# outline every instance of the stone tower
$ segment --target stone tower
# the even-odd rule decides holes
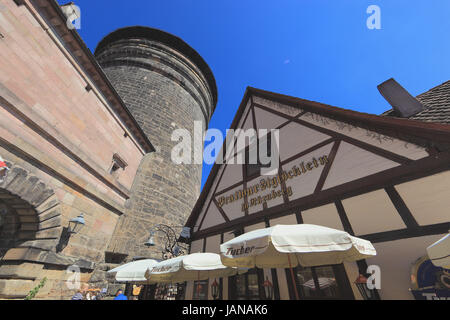
[[[207,127],[217,103],[217,90],[214,77],[209,67],[198,53],[178,37],[156,29],[137,26],[119,29],[106,36],[96,48],[95,55],[101,67],[157,151],[146,156],[142,161],[135,179],[125,215],[121,217],[107,251],[114,256],[128,255],[128,261],[136,256],[161,258],[162,234],[155,234],[157,246],[149,249],[142,244],[148,239],[150,228],[159,222],[172,226],[180,226],[184,224],[200,193],[202,164],[174,164],[171,159],[172,148],[179,142],[170,141],[174,129],[188,129],[194,138],[194,121],[201,123],[203,132]],[[182,230],[175,228],[178,233]]]

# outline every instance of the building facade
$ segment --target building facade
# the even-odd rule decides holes
[[[294,282],[302,299],[363,299],[355,281],[360,274],[367,275],[367,266],[379,266],[381,273],[381,288],[373,293],[373,297],[384,299],[413,299],[414,282],[411,271],[415,263],[427,255],[426,248],[446,234],[450,228],[449,193],[450,127],[446,124],[365,114],[252,88],[248,88],[230,129],[279,129],[279,170],[271,175],[261,175],[261,164],[239,164],[231,157],[225,158],[223,164],[215,164],[187,224],[193,229],[191,252],[219,252],[219,245],[245,232],[280,224],[314,224],[342,230],[372,242],[378,254],[374,257],[365,261],[309,268],[295,268],[293,280],[287,269],[254,269],[245,274],[227,278],[187,283],[186,299],[213,299],[212,285],[219,286],[219,299],[266,299],[264,284],[267,279],[273,286],[273,298],[278,299],[295,299]],[[448,107],[449,82],[418,97],[426,107],[414,117],[429,117]],[[235,146],[229,153],[224,146],[224,154],[242,156],[248,154],[249,150],[262,147],[257,141],[252,144],[247,139],[245,144]],[[442,277],[436,279],[436,285],[444,287],[450,277],[440,270]],[[273,137],[263,142],[275,141]]]
[[[60,297],[68,294],[65,282],[69,275],[65,269],[76,264],[81,270],[80,281],[88,282],[96,266],[104,260],[104,253],[119,218],[123,214],[138,167],[144,155],[152,151],[153,147],[108,81],[83,43],[66,25],[67,19],[52,1],[5,1],[0,2],[1,61],[0,100],[0,153],[10,169],[0,184],[1,192],[2,222],[0,229],[1,258],[0,269],[0,298],[22,298],[46,276],[47,282],[40,293],[42,297]],[[68,222],[83,213],[87,225],[77,234],[68,234]]]
[[[193,130],[195,120],[199,122],[201,134],[207,126],[217,101],[217,92],[211,71],[201,57],[181,39],[158,30],[140,27],[125,28],[112,33],[99,44],[95,57],[86,46],[64,12],[71,12],[71,7],[61,8],[55,0],[0,0],[0,156],[9,168],[6,176],[0,178],[0,299],[22,299],[45,278],[47,280],[35,298],[42,299],[64,299],[74,294],[77,282],[92,284],[101,288],[106,286],[105,273],[118,263],[131,260],[137,256],[161,258],[160,247],[152,251],[144,246],[152,226],[158,223],[183,226],[200,192],[201,166],[173,166],[170,160],[171,133],[174,128]],[[70,221],[83,213],[85,223],[78,233],[70,233]]]

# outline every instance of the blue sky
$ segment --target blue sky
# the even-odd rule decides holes
[[[236,0],[107,0],[74,0],[82,12],[80,35],[92,51],[105,35],[118,28],[131,25],[143,25],[161,29],[180,37],[195,49],[211,67],[217,82],[219,99],[217,107],[209,126],[225,131],[230,125],[247,86],[254,87],[368,113],[378,114],[390,108],[375,87],[392,76],[413,95],[417,95],[445,81],[450,79],[450,0],[419,1],[407,0]],[[381,30],[369,30],[365,23],[369,16],[366,12],[369,5],[378,5],[381,9]],[[204,165],[202,185],[206,180],[212,166]]]

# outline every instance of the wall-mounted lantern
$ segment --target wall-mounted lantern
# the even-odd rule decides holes
[[[361,273],[355,281],[355,284],[357,287],[364,300],[373,300],[374,298],[374,294],[373,290],[369,289],[367,285],[367,278],[363,275]]]
[[[151,228],[150,232],[150,236],[148,240],[143,244],[148,247],[153,247],[156,245],[154,237],[156,232],[162,232],[165,236],[164,249],[162,252],[163,259],[173,258],[184,254],[189,250],[179,243],[179,237],[173,228],[182,228],[183,230],[180,236],[181,237],[186,239],[186,237],[189,238],[190,234],[190,228],[182,226],[170,226],[163,224],[158,224]]]
[[[78,217],[74,218],[69,221],[69,225],[68,230],[69,234],[74,234],[79,233],[82,228],[84,227],[85,223],[85,222],[83,214],[82,212]]]
[[[273,299],[273,294],[274,290],[273,285],[269,280],[267,276],[266,279],[263,284],[266,299],[271,300]]]
[[[155,246],[154,235],[155,232],[153,231],[150,232],[150,235],[149,239],[143,244],[148,247],[152,247]]]
[[[211,293],[214,300],[218,300],[219,294],[219,284],[215,278],[214,281],[211,285]]]
[[[62,232],[58,243],[56,247],[56,252],[61,252],[68,244],[71,235],[79,233],[81,229],[85,226],[85,220],[82,212],[79,216],[70,220],[69,223],[68,227],[64,227]]]

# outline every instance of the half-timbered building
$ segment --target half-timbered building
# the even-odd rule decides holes
[[[416,260],[426,255],[426,248],[450,230],[450,125],[436,122],[429,118],[443,112],[441,106],[449,101],[435,98],[444,90],[440,88],[424,95],[422,102],[426,109],[416,120],[396,117],[394,111],[381,116],[362,113],[248,87],[230,129],[279,129],[279,168],[272,176],[261,175],[260,164],[233,164],[225,162],[215,164],[186,225],[192,229],[191,252],[219,252],[220,244],[242,233],[279,224],[316,224],[346,231],[351,234],[372,241],[377,251],[377,257],[356,263],[295,269],[295,282],[302,298],[363,299],[354,281],[372,265],[379,266],[381,273],[381,288],[374,294],[381,299],[412,299],[411,267]],[[227,278],[187,283],[186,298],[257,299],[265,298],[264,282],[271,281],[274,299],[291,299],[295,297],[291,273],[283,269],[254,269],[245,274]],[[247,154],[254,146],[248,141],[236,154]],[[213,297],[212,284],[220,289],[217,297]]]

